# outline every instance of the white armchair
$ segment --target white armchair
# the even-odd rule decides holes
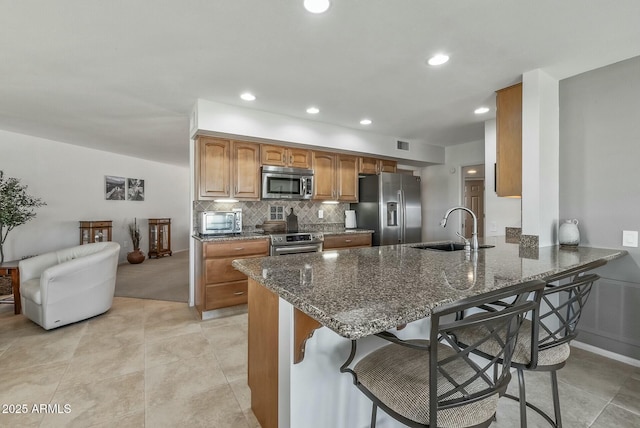
[[[19,262],[21,303],[24,315],[47,330],[89,318],[103,313],[110,309],[113,300],[120,245],[114,242],[99,242],[55,251],[24,260]]]

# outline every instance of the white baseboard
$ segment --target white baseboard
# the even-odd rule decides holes
[[[587,344],[575,340],[571,342],[571,346],[591,352],[605,357],[631,365],[636,367],[640,367],[640,360],[639,360],[609,351]]]

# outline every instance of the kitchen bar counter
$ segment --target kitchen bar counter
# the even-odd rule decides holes
[[[358,339],[358,353],[352,363],[356,364],[362,356],[388,343],[372,334],[387,330],[404,339],[429,337],[429,313],[435,306],[531,279],[541,278],[597,260],[611,260],[625,255],[627,251],[611,249],[546,247],[533,249],[507,243],[503,237],[486,239],[484,243],[496,245],[468,255],[463,251],[445,252],[413,248],[415,244],[349,249],[320,253],[234,260],[233,266],[248,276],[248,381],[251,392],[251,408],[263,428],[326,428],[346,428],[368,426],[372,403],[354,387],[351,377],[338,370],[350,354],[350,339]],[[378,426],[392,428],[404,426],[382,412],[378,412]]]
[[[324,253],[293,255],[283,258],[266,258],[235,260],[233,266],[283,299],[340,335],[352,339],[363,337],[429,316],[432,307],[527,280],[540,278],[600,259],[610,260],[627,254],[624,250],[578,247],[568,248],[556,246],[540,248],[536,251],[529,251],[523,258],[518,244],[505,243],[502,237],[495,239],[495,248],[482,249],[468,257],[464,251],[445,252],[412,248],[417,244],[386,246],[347,250],[336,253]]]

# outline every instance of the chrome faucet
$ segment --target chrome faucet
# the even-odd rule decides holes
[[[447,221],[450,214],[454,211],[459,210],[463,210],[471,214],[473,221],[473,231],[471,241],[471,248],[474,252],[478,250],[477,227],[477,218],[473,211],[465,207],[460,206],[454,207],[448,210],[444,216],[444,218],[440,222],[441,227],[446,227]],[[469,242],[459,233],[457,234],[465,239],[465,244]]]

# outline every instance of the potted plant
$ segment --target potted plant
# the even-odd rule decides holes
[[[127,254],[127,259],[131,264],[135,264],[142,263],[145,259],[145,255],[140,249],[141,235],[140,230],[137,224],[137,220],[138,219],[134,218],[134,223],[129,223],[129,231],[132,241],[133,247],[133,251]]]
[[[21,185],[19,179],[9,177],[5,179],[3,171],[0,169],[0,263],[4,263],[4,244],[10,231],[34,218],[36,215],[34,209],[47,204],[40,199],[32,197],[26,193],[27,185]]]

